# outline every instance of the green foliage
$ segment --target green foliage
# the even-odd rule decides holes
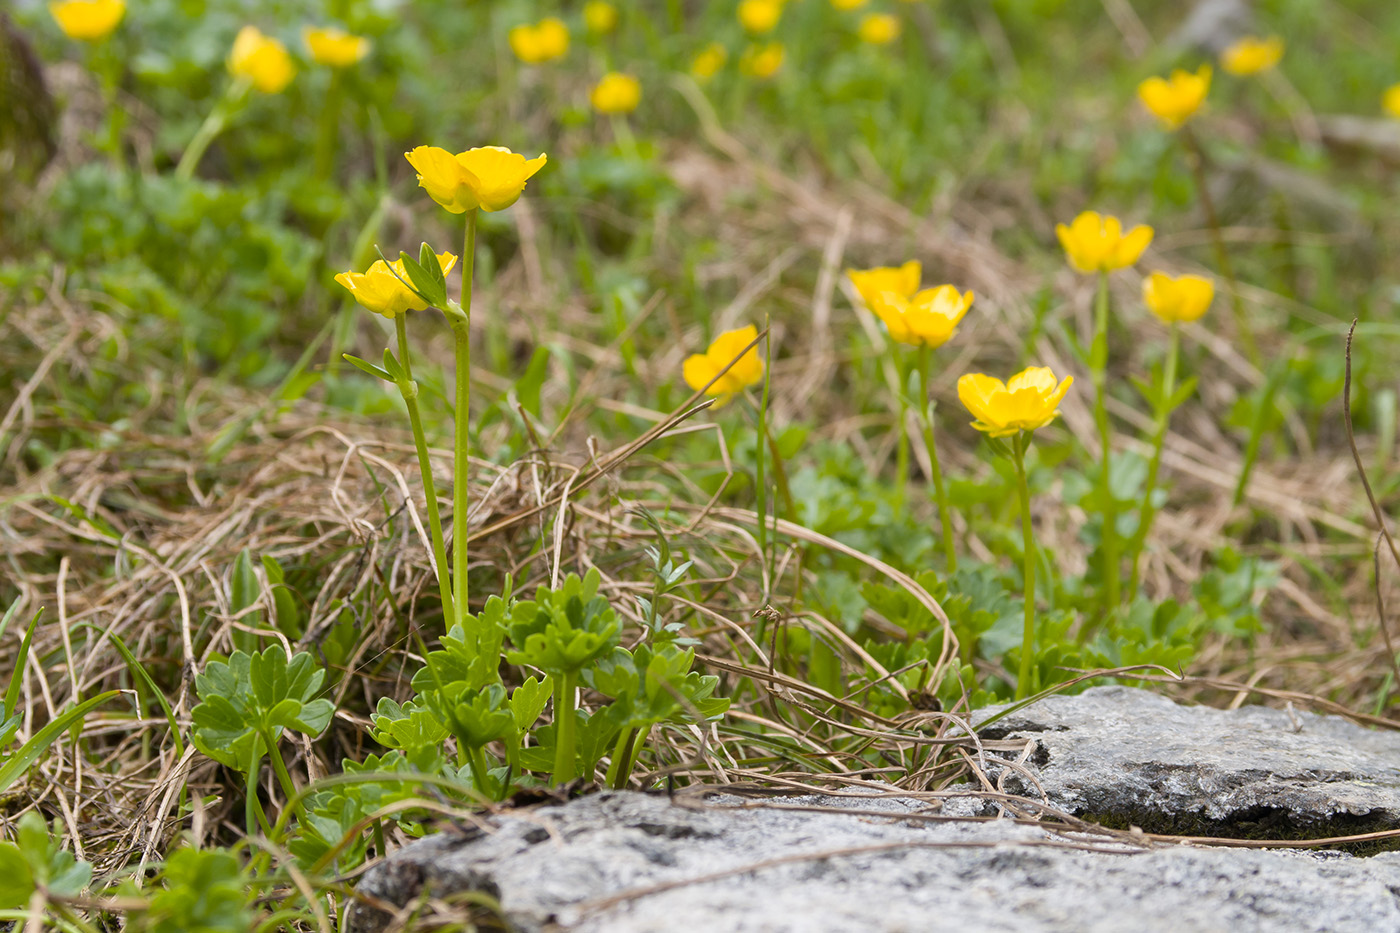
[[[200,701],[191,712],[194,745],[204,754],[232,768],[242,770],[266,749],[260,743],[274,743],[285,728],[314,736],[324,731],[335,711],[332,701],[317,696],[326,673],[316,667],[310,655],[303,651],[289,657],[279,645],[251,654],[236,650],[227,661],[213,661],[194,679]]]
[[[60,823],[56,820],[52,830],[37,813],[30,811],[19,819],[15,842],[0,841],[0,909],[20,909],[29,906],[30,897],[37,887],[48,895],[62,897],[76,897],[88,884],[92,875],[92,864],[77,861],[71,853],[58,848],[57,840],[61,833]]]
[[[253,928],[252,893],[249,888],[250,879],[237,856],[226,848],[198,849],[186,847],[176,850],[167,859],[160,877],[161,887],[151,896],[148,907],[136,917],[136,928],[143,933],[244,933]]]

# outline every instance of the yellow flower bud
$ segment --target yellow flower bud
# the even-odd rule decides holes
[[[709,80],[719,71],[727,59],[727,52],[723,46],[716,42],[712,42],[694,57],[691,64],[690,71],[693,77],[702,82]]]
[[[104,38],[114,30],[123,18],[126,8],[125,0],[63,0],[63,2],[50,2],[49,7],[50,13],[62,31],[71,39],[86,41],[96,41]]]
[[[590,100],[594,109],[603,114],[624,114],[632,112],[638,107],[641,97],[641,88],[639,80],[633,76],[616,72],[610,72],[603,77],[591,91]]]
[[[783,3],[779,0],[741,0],[737,9],[737,16],[745,31],[754,36],[766,34],[775,28],[783,12]]]
[[[1149,111],[1159,118],[1167,129],[1176,130],[1200,109],[1209,91],[1212,71],[1209,65],[1202,65],[1195,74],[1179,69],[1173,71],[1169,79],[1150,77],[1138,86],[1138,96]]]
[[[590,0],[583,8],[583,18],[588,31],[596,35],[605,35],[611,33],[617,26],[619,15],[617,7],[606,0]]]
[[[514,53],[521,62],[528,64],[538,64],[561,59],[567,54],[569,47],[569,33],[566,24],[557,18],[548,17],[533,25],[523,24],[512,28],[508,34],[508,41]]]
[[[1033,431],[1050,423],[1059,413],[1057,406],[1073,384],[1073,376],[1068,376],[1057,385],[1055,374],[1048,367],[1030,367],[1015,375],[1005,385],[999,379],[983,374],[966,374],[960,377],[957,386],[959,398],[976,420],[971,423],[973,427],[994,437],[1003,437],[1022,431]]]
[[[858,34],[861,40],[872,45],[887,45],[898,39],[901,33],[901,24],[899,18],[891,14],[869,14],[863,18],[858,28]]]
[[[390,319],[409,310],[424,311],[428,306],[406,283],[412,284],[401,259],[388,263],[381,259],[374,262],[365,273],[345,272],[336,275],[334,280],[350,291],[357,302],[367,309]],[[437,258],[444,276],[456,265],[457,257],[450,253],[438,254]]]
[[[1277,65],[1281,58],[1285,47],[1284,42],[1278,35],[1263,39],[1247,35],[1225,48],[1220,57],[1221,66],[1226,72],[1239,76],[1253,75],[1271,69]]]
[[[320,28],[307,26],[303,30],[303,38],[309,54],[317,63],[336,68],[345,68],[360,62],[370,51],[372,44],[368,38],[353,35],[334,27]]]
[[[1195,275],[1184,275],[1174,278],[1162,272],[1154,272],[1143,280],[1143,299],[1149,310],[1165,323],[1196,321],[1205,314],[1214,299],[1214,282],[1211,278]]]
[[[278,93],[288,85],[296,73],[296,68],[285,46],[276,39],[266,36],[254,26],[247,25],[238,33],[227,62],[228,69],[234,77],[247,79],[261,92],[269,94]]]
[[[511,207],[520,196],[528,180],[545,165],[547,158],[543,153],[535,159],[528,160],[506,148],[492,146],[475,148],[455,155],[441,148],[421,146],[404,155],[417,172],[419,183],[435,201],[452,213],[459,213],[478,208],[489,213]]]
[[[780,69],[784,61],[785,53],[783,45],[777,41],[760,46],[750,46],[744,53],[739,62],[739,68],[742,74],[762,79],[770,78]]]
[[[1071,265],[1080,273],[1110,272],[1135,264],[1153,238],[1153,229],[1142,224],[1124,234],[1120,219],[1112,216],[1102,216],[1096,212],[1089,211],[1079,214],[1070,225],[1059,224],[1056,228],[1057,235]]]
[[[683,379],[692,390],[698,391],[714,380],[706,391],[707,395],[721,399],[717,406],[725,404],[735,395],[760,382],[763,376],[763,363],[755,346],[749,347],[757,338],[756,326],[750,326],[725,332],[715,338],[704,354],[695,354],[686,359],[683,365]],[[729,369],[721,377],[714,379],[727,365]]]

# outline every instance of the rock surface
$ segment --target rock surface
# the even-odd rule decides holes
[[[971,821],[948,818],[996,809],[977,800],[947,801],[943,807],[911,798],[818,796],[745,802],[735,797],[680,798],[604,792],[557,806],[512,811],[483,820],[483,830],[448,830],[404,849],[365,874],[357,889],[386,903],[405,905],[422,893],[482,892],[499,901],[508,925],[522,931],[630,932],[693,929],[748,931],[1123,931],[1400,931],[1400,852],[1363,858],[1332,852],[1185,847],[1133,848],[1090,836],[1068,837],[1008,820]],[[1400,822],[1400,736],[1369,731],[1333,717],[1250,708],[1228,712],[1180,706],[1142,690],[1100,687],[1076,697],[1052,698],[994,723],[983,735],[1001,748],[985,756],[995,776],[998,756],[1026,759],[1007,774],[1008,789],[1039,797],[1038,784],[1057,808],[1140,825],[1144,818],[1199,823],[1203,834],[1330,835]],[[348,929],[356,933],[385,930],[389,916],[362,905],[353,908]]]

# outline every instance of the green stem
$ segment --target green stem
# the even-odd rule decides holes
[[[1024,457],[1029,446],[1031,433],[1023,432],[1016,436],[1012,445],[1017,476],[1023,538],[1024,614],[1020,667],[1015,696],[1018,700],[1027,697],[1030,685],[1035,644],[1034,632],[1035,588],[1036,564],[1028,485],[1024,461]]]
[[[271,763],[280,786],[289,803],[298,799],[297,790],[282,757],[271,729],[262,730],[263,741],[267,744]]]
[[[470,369],[471,362],[470,324],[474,262],[477,226],[477,209],[466,211],[460,301],[463,317],[452,319],[455,348],[456,385],[454,431],[453,540],[453,580],[458,621],[463,623],[468,612],[468,536],[467,519],[469,503],[468,475],[469,471]]]
[[[555,735],[556,750],[552,783],[558,785],[573,781],[575,773],[576,722],[574,712],[577,673],[572,671],[557,676],[554,698],[554,707],[556,724]]]
[[[957,566],[952,521],[944,479],[937,451],[933,418],[933,408],[929,393],[931,354],[928,346],[920,346],[919,351],[919,361],[921,422],[924,441],[930,461],[931,471],[942,534],[947,572],[949,576],[956,574]]]
[[[618,114],[611,114],[611,122],[615,139],[622,154],[632,161],[641,162],[641,157],[636,142],[635,137],[625,116]]]
[[[1251,363],[1256,367],[1261,366],[1261,358],[1249,324],[1215,207],[1207,183],[1203,149],[1189,126],[1185,126],[1179,132],[1186,151],[1185,156],[1193,175],[1200,203],[1210,229],[1218,266],[1227,283],[1238,339]]]
[[[605,777],[606,785],[617,790],[624,789],[629,772],[624,766],[624,762],[630,757],[635,730],[629,727],[621,730],[615,743],[610,764]]]
[[[1119,555],[1116,502],[1112,491],[1110,470],[1112,446],[1112,435],[1106,407],[1106,376],[1108,356],[1109,298],[1107,272],[1100,272],[1095,314],[1095,332],[1090,354],[1090,369],[1095,391],[1094,415],[1100,441],[1102,460],[1099,478],[1099,490],[1103,520],[1102,543],[1103,604],[1101,613],[1105,617],[1117,608],[1120,600]]]
[[[908,434],[908,403],[906,395],[906,379],[903,365],[897,362],[896,366],[900,381],[897,393],[898,408],[895,493],[897,510],[903,512],[907,499],[907,489],[909,482],[910,441]]]
[[[341,104],[342,90],[340,69],[332,68],[320,115],[314,162],[316,177],[321,180],[328,181],[333,177],[335,165],[335,155],[340,128],[339,115]]]
[[[766,463],[767,413],[771,366],[771,341],[766,344],[761,398],[756,413],[758,434],[755,447],[755,487],[758,516],[758,537],[762,561],[766,562],[768,553],[767,541],[768,505],[768,493],[766,475]],[[766,571],[762,577],[767,580]],[[767,594],[767,586],[765,586],[765,599]]]
[[[476,789],[489,798],[495,798],[491,787],[484,749],[479,746],[468,750],[467,756]]]
[[[1140,559],[1151,524],[1155,516],[1153,501],[1166,436],[1172,411],[1171,398],[1175,391],[1175,380],[1179,353],[1180,333],[1178,324],[1174,321],[1170,327],[1169,346],[1158,397],[1153,439],[1153,449],[1150,461],[1144,494],[1140,507],[1138,524],[1129,548],[1131,567],[1129,590],[1129,600],[1136,596],[1140,578]]]
[[[124,167],[122,140],[126,115],[120,104],[119,94],[123,67],[121,56],[115,54],[110,37],[94,50],[94,69],[99,75],[104,103],[106,107],[107,125],[103,146],[118,168]]]
[[[225,128],[237,104],[241,103],[251,88],[251,81],[246,78],[239,78],[228,85],[224,95],[215,105],[185,149],[175,171],[175,177],[182,182],[190,180],[209,145]]]
[[[426,501],[435,570],[447,628],[458,621],[448,570],[448,566],[437,493],[432,471],[432,467],[417,400],[418,388],[412,377],[405,314],[397,314],[395,320],[400,363],[407,378],[399,387],[407,409],[418,459],[418,463]]]

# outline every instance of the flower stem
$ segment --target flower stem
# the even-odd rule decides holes
[[[929,394],[931,355],[927,346],[920,346],[919,351],[920,394],[919,399],[923,438],[931,464],[931,477],[934,485],[936,502],[939,510],[939,521],[941,526],[947,572],[949,576],[956,574],[957,566],[951,515],[942,471],[937,451],[933,418],[933,408]]]
[[[1090,353],[1090,368],[1095,390],[1094,415],[1100,441],[1102,460],[1099,478],[1099,490],[1103,522],[1101,553],[1103,557],[1103,596],[1102,615],[1106,616],[1118,607],[1120,596],[1119,563],[1119,544],[1117,530],[1117,510],[1111,484],[1111,429],[1106,408],[1106,376],[1108,352],[1109,296],[1107,272],[1100,272],[1095,315],[1095,332]]]
[[[903,513],[907,499],[907,489],[909,482],[910,441],[908,427],[907,375],[903,361],[903,354],[895,353],[895,364],[898,377],[896,392],[898,411],[896,461],[896,481],[895,485],[896,507],[899,512]]]
[[[555,737],[555,757],[553,779],[555,786],[566,783],[574,779],[576,736],[576,725],[574,712],[577,672],[560,673],[556,682],[554,702],[556,724]]]
[[[1220,223],[1207,182],[1203,149],[1189,126],[1184,126],[1179,132],[1186,151],[1185,156],[1193,175],[1198,197],[1210,229],[1218,266],[1228,285],[1238,340],[1251,363],[1256,367],[1261,366],[1261,357],[1248,322],[1238,285],[1224,240]]]
[[[448,568],[437,493],[417,400],[418,388],[412,377],[405,314],[397,314],[395,320],[400,363],[408,379],[399,388],[407,408],[418,460],[420,475],[424,488],[433,554],[435,574],[437,578],[446,627],[450,628],[457,619]]]
[[[1022,431],[1014,438],[1012,446],[1017,475],[1023,539],[1024,607],[1023,636],[1021,647],[1020,667],[1015,696],[1017,700],[1024,699],[1029,693],[1035,644],[1034,630],[1036,561],[1029,495],[1029,490],[1024,459],[1030,443],[1031,433]]]
[[[341,107],[341,69],[332,68],[320,115],[314,162],[316,178],[326,181],[331,180],[334,173],[336,145],[339,135],[339,115]]]
[[[296,799],[297,791],[282,757],[275,737],[271,728],[263,730],[263,741],[267,744],[271,763],[280,786],[289,803]]]
[[[1153,440],[1153,452],[1150,460],[1144,495],[1140,507],[1138,524],[1129,548],[1131,559],[1131,572],[1128,592],[1130,600],[1136,596],[1140,577],[1140,557],[1156,511],[1153,502],[1153,494],[1156,487],[1165,439],[1172,411],[1171,398],[1175,391],[1175,379],[1179,353],[1180,335],[1178,323],[1172,322],[1170,329],[1169,345],[1157,401]]]
[[[468,479],[469,465],[470,367],[471,360],[470,323],[477,218],[477,209],[466,211],[460,299],[463,317],[452,319],[455,348],[456,385],[454,431],[453,540],[453,579],[457,620],[463,623],[469,610],[469,592],[467,576],[468,558],[468,534],[467,521],[469,501]]]
[[[190,180],[209,145],[225,128],[237,104],[241,103],[251,88],[251,81],[246,78],[239,78],[228,85],[223,96],[214,106],[183,153],[175,172],[175,177],[182,182]]]

